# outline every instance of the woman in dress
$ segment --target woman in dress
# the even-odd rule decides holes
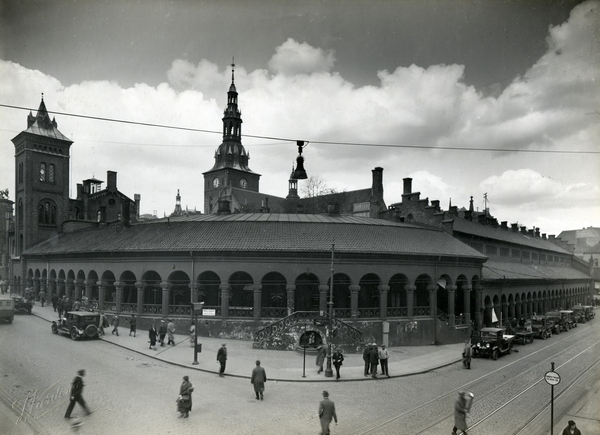
[[[192,408],[192,398],[193,386],[189,379],[188,375],[183,377],[183,382],[180,388],[179,397],[177,402],[178,406],[178,410],[184,418],[187,418]]]

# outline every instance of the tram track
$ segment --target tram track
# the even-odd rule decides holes
[[[559,340],[494,370],[421,404],[389,418],[370,428],[359,433],[360,435],[390,433],[399,433],[417,435],[445,432],[453,426],[453,403],[458,391],[467,390],[474,392],[477,408],[490,411],[480,411],[470,426],[470,433],[482,433],[483,424],[523,397],[543,381],[541,374],[549,370],[550,362],[558,361],[557,368],[566,366],[600,345],[600,340],[596,340],[584,349],[581,343],[594,336],[595,328],[587,328],[574,334],[566,335]],[[519,374],[510,376],[498,384],[498,378],[507,376],[501,373],[522,365],[523,369]],[[422,416],[428,415],[426,427],[422,426]],[[530,366],[531,359],[541,356],[544,357]],[[599,357],[593,363],[588,365],[588,370],[600,361]],[[402,427],[400,433],[397,429],[402,421]],[[561,349],[557,352],[552,351],[557,348]],[[509,401],[504,399],[510,397]]]

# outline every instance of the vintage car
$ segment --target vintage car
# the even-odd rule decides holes
[[[575,317],[575,321],[579,323],[585,323],[593,318],[595,314],[592,306],[577,305],[573,307],[573,316]]]
[[[572,310],[562,310],[560,311],[561,317],[568,326],[566,328],[571,329],[577,327],[578,325]]]
[[[515,318],[511,318],[508,322],[506,326],[506,334],[515,336],[514,342],[525,345],[525,344],[534,342],[534,333],[532,328],[532,324],[531,320],[526,320],[522,317],[519,321]]]
[[[515,335],[504,334],[504,330],[500,328],[487,327],[473,332],[472,339],[471,338],[472,345],[473,357],[477,357],[481,356],[490,357],[496,361],[501,354],[511,354],[513,344],[515,339]]]
[[[560,311],[550,311],[545,314],[547,319],[553,322],[552,333],[558,335],[562,331],[566,331],[570,330],[570,324],[566,319],[564,315],[562,315]]]
[[[6,295],[2,294],[0,297],[0,320],[5,322],[12,323],[14,316],[14,300]]]
[[[85,312],[78,312],[66,312],[61,319],[52,322],[51,329],[54,334],[65,334],[70,336],[74,340],[82,338],[99,338],[99,331],[100,313]]]
[[[536,338],[540,338],[544,340],[552,336],[553,325],[552,321],[547,319],[546,316],[532,316],[531,321],[532,330]]]
[[[13,295],[11,296],[14,302],[14,306],[15,312],[17,312],[31,314],[33,305],[32,301],[28,299],[18,295]]]

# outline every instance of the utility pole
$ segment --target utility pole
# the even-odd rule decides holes
[[[333,377],[332,362],[332,340],[333,336],[332,333],[333,311],[333,293],[334,265],[334,249],[335,245],[332,243],[331,254],[331,265],[330,288],[330,296],[328,304],[328,322],[327,327],[328,337],[327,342],[328,340],[327,364],[325,372],[325,377]]]

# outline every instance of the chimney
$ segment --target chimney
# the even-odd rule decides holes
[[[527,230],[528,235],[533,238],[534,237],[535,237],[534,233],[535,234],[533,229],[529,229],[531,230]]]
[[[117,173],[113,171],[107,171],[107,190],[110,192],[116,192],[117,190]]]
[[[501,224],[501,228],[505,230],[509,229],[508,228],[508,224],[507,226],[508,222],[506,221],[502,221]]]
[[[377,167],[372,170],[372,197],[378,200],[383,198],[383,168]]]
[[[226,199],[219,198],[218,201],[218,205],[217,214],[220,215],[224,215],[231,214],[230,205],[230,201]]]
[[[518,223],[512,223],[511,226],[511,228],[513,232],[517,232],[519,231],[518,227]]]
[[[547,240],[546,233],[542,233],[542,235],[541,235],[543,240]]]
[[[77,185],[77,200],[81,200],[83,197],[83,184],[79,183]]]
[[[404,189],[403,193],[406,194],[410,194],[412,191],[412,178],[405,178],[403,179],[404,185]]]
[[[484,214],[480,214],[476,217],[478,217],[478,222],[481,224],[485,224],[486,222],[486,216]]]
[[[555,242],[556,240],[556,236],[554,235],[550,235],[548,236],[550,241]]]
[[[521,225],[520,230],[521,233],[526,235],[527,233],[527,231],[526,226],[522,226]]]
[[[540,228],[535,228],[535,237],[540,238]]]
[[[435,211],[440,211],[440,201],[438,200],[432,200],[431,203],[432,206],[434,207]]]
[[[140,209],[141,195],[139,194],[134,194],[134,198],[136,210],[135,216],[136,214],[136,220],[139,220],[140,213]]]

